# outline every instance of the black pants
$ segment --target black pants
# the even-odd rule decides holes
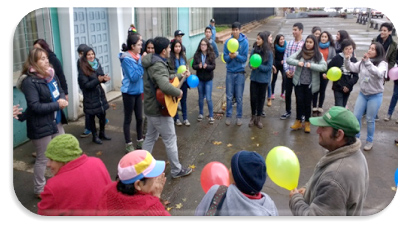
[[[345,93],[341,91],[334,91],[335,102],[335,106],[338,106],[345,107],[347,103],[348,99],[350,95],[350,91],[349,93]]]
[[[273,73],[273,77],[271,82],[271,86],[272,94],[274,94],[275,90],[275,86],[277,79],[278,73],[281,72],[282,78],[282,85],[281,83],[282,87],[281,93],[282,95],[285,91],[285,80],[284,82],[285,77],[285,73],[282,65],[275,68],[277,69],[276,73]]]
[[[124,121],[123,126],[125,141],[126,143],[130,143],[132,140],[131,141],[130,129],[132,118],[133,111],[135,113],[136,125],[137,139],[139,140],[143,138],[143,134],[142,127],[143,119],[142,114],[143,116],[142,105],[142,96],[141,94],[137,95],[131,95],[126,93],[122,93],[123,102],[124,108]]]
[[[95,121],[95,117],[97,116],[99,120],[99,124],[100,132],[104,132],[105,128],[105,120],[106,114],[105,112],[94,115],[88,115],[89,119],[90,129],[93,135],[93,136],[97,135],[97,131]]]
[[[302,115],[305,115],[305,121],[309,121],[309,119],[311,116],[311,110],[312,92],[310,87],[309,89],[309,85],[297,85],[299,86],[295,86],[296,104],[297,117],[296,118],[297,120],[301,120]]]
[[[291,98],[294,85],[293,84],[293,78],[290,78],[286,77],[286,74],[284,74],[285,78],[284,79],[285,85],[285,89],[286,91],[285,96],[286,110],[287,112],[291,112]]]
[[[263,112],[264,103],[266,98],[266,94],[268,86],[268,83],[261,83],[253,81],[251,81],[250,84],[250,98],[252,115],[261,115]]]
[[[324,79],[322,75],[324,74],[322,73],[320,73],[320,88],[319,92],[314,93],[313,96],[313,105],[314,109],[316,107],[322,108],[323,107],[324,99],[325,101],[325,96],[327,85],[329,81],[328,79]],[[318,93],[319,95],[319,102],[317,105],[318,99]]]

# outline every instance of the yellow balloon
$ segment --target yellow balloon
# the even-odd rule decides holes
[[[270,150],[266,158],[267,173],[272,181],[279,186],[288,190],[292,190],[298,186],[299,177],[300,173],[300,167],[299,162],[297,157],[293,151],[287,147],[283,146],[278,146]]]
[[[186,66],[184,65],[180,65],[177,70],[178,71],[176,72],[181,74],[187,70]]]
[[[342,75],[342,72],[340,68],[336,67],[331,67],[327,72],[327,78],[332,81],[336,81],[340,79]]]
[[[238,50],[239,46],[239,43],[237,39],[233,38],[232,38],[230,39],[229,39],[227,43],[227,47],[230,53],[234,53]]]
[[[223,63],[226,63],[224,59],[224,54],[222,52],[221,59]]]

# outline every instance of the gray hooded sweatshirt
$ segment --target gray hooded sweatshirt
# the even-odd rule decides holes
[[[228,188],[226,194],[222,207],[219,212],[218,216],[278,216],[278,211],[272,199],[265,193],[261,192],[263,198],[257,199],[250,199],[243,194],[235,185],[231,184]],[[197,207],[195,213],[196,216],[203,216],[205,215],[216,192],[220,185],[213,185],[208,191],[200,203]]]

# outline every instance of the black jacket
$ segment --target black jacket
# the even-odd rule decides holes
[[[333,82],[332,90],[337,91],[343,92],[343,86],[346,86],[349,90],[349,94],[352,90],[354,85],[357,83],[358,79],[358,75],[359,74],[350,72],[344,68],[344,62],[343,53],[339,53],[341,54],[338,54],[330,61],[328,65],[328,70],[332,67],[337,67],[341,69],[342,73],[341,79],[338,80]],[[352,56],[350,60],[352,62],[356,64],[357,60],[356,58]]]
[[[84,113],[89,115],[93,115],[105,113],[109,106],[106,98],[105,93],[97,76],[104,75],[104,73],[100,64],[98,69],[89,76],[85,75],[82,69],[79,69],[79,73],[78,82],[83,94],[83,99]]]
[[[273,65],[277,68],[279,69],[283,69],[283,64],[281,62],[283,61],[284,57],[284,52],[280,52],[276,50],[275,49],[274,61]]]
[[[19,117],[19,119],[27,121],[27,137],[30,139],[38,139],[58,133],[58,130],[55,119],[55,111],[60,110],[58,102],[52,102],[52,96],[45,79],[40,78],[35,75],[21,75],[17,83],[17,87],[24,93],[27,103],[27,109]],[[58,89],[60,93],[60,98],[65,98],[64,92],[59,83],[58,77],[54,77],[54,78],[58,84]],[[67,120],[62,110],[61,115],[61,124],[67,124]]]
[[[202,62],[201,55],[200,53],[195,53],[192,68],[198,73],[196,73],[199,79],[199,80],[204,82],[212,80],[214,76],[213,72],[216,66],[215,62],[215,58],[212,62],[210,62],[207,57],[206,62],[207,66],[204,70],[204,68],[200,68],[199,65]]]
[[[65,77],[61,63],[54,53],[53,52],[49,52],[48,55],[49,63],[51,64],[55,71],[55,73],[58,78],[60,83],[60,87],[61,87],[67,96],[68,93],[68,87],[66,81],[66,77]]]

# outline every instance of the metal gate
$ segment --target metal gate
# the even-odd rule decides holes
[[[109,33],[108,14],[108,8],[74,8],[74,27],[75,51],[80,44],[86,44],[94,49],[96,56],[103,69],[104,73],[112,77],[111,65],[111,58]],[[107,92],[112,90],[111,82],[114,80],[111,80],[105,84]],[[76,51],[76,58],[78,58],[78,54]]]

